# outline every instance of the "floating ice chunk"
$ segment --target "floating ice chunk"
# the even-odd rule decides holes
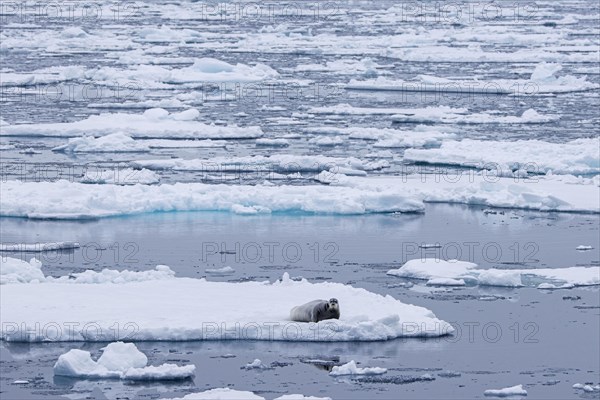
[[[324,397],[306,396],[298,394],[292,394],[288,395],[284,395],[276,398],[273,400],[332,400],[332,399],[328,397]]]
[[[588,245],[580,245],[575,249],[578,251],[588,251],[593,249],[593,247]]]
[[[278,138],[280,139],[273,139],[263,138],[261,139],[257,139],[256,141],[256,145],[259,146],[281,147],[285,147],[289,146],[289,141],[286,139]]]
[[[224,172],[263,171],[294,172],[317,172],[339,167],[366,171],[382,169],[390,166],[386,160],[372,161],[361,160],[354,157],[332,157],[317,155],[304,155],[276,154],[271,156],[221,157],[216,157],[209,159],[175,159],[141,160],[135,161],[131,164],[139,168],[160,169],[169,169],[191,171]]]
[[[449,79],[425,75],[420,75],[414,80],[408,81],[379,77],[375,79],[358,81],[353,79],[346,85],[346,89],[361,90],[372,90],[418,92],[455,93],[470,95],[478,93],[492,95],[506,94],[517,95],[522,95],[525,90],[528,96],[540,94],[577,92],[594,89],[600,86],[592,82],[588,82],[585,77],[579,78],[572,76],[557,77],[556,75],[562,68],[560,64],[555,64],[542,62],[536,66],[529,80],[521,79],[496,79],[492,80],[460,79]]]
[[[532,109],[525,110],[520,117],[509,115],[504,116],[491,113],[472,113],[468,114],[460,113],[455,113],[443,110],[441,111],[433,109],[428,112],[394,114],[391,118],[393,122],[404,123],[432,123],[455,124],[542,124],[559,120],[561,116],[555,115],[543,115]]]
[[[121,284],[137,282],[142,282],[154,280],[168,280],[174,278],[175,272],[167,266],[159,265],[152,270],[140,271],[139,272],[126,270],[121,271],[105,269],[99,272],[89,270],[79,273],[74,273],[67,277],[53,278],[48,277],[47,281],[59,283],[80,284],[104,284],[108,283],[115,284]]]
[[[141,368],[131,368],[126,371],[123,376],[123,379],[128,380],[142,381],[171,380],[179,380],[191,378],[195,375],[195,366],[193,365],[178,366],[174,364],[166,363],[159,366],[148,366]]]
[[[76,349],[71,350],[60,356],[54,366],[54,374],[58,376],[64,376],[87,379],[114,379],[112,378],[131,380],[163,380],[186,379],[192,377],[195,371],[195,365],[179,366],[172,364],[165,364],[158,366],[147,366],[148,359],[133,343],[113,342],[104,348],[103,353],[97,361],[93,361],[89,352]]]
[[[401,268],[389,270],[386,274],[407,278],[427,280],[442,278],[470,280],[481,285],[512,287],[518,287],[523,286],[522,277],[533,277],[553,282],[561,282],[564,289],[570,287],[600,285],[600,267],[581,267],[530,269],[514,269],[506,270],[493,268],[489,269],[479,269],[477,265],[473,263],[453,260],[447,261],[434,258],[422,258],[407,261]],[[549,286],[539,288],[550,288]]]
[[[151,149],[146,144],[136,141],[129,136],[123,133],[116,133],[97,138],[90,136],[86,136],[78,138],[70,138],[67,144],[55,147],[51,150],[73,153],[82,152],[146,152]]]
[[[12,383],[15,384],[29,384],[29,381],[25,380],[16,380]]]
[[[329,375],[333,376],[354,375],[378,375],[383,374],[387,372],[387,368],[375,367],[369,367],[363,368],[357,367],[356,362],[353,360],[341,366],[334,366],[329,374]]]
[[[209,139],[203,140],[180,140],[158,139],[154,139],[150,140],[145,140],[141,142],[145,144],[151,149],[172,148],[222,148],[226,147],[227,143],[225,140],[213,140]]]
[[[85,70],[83,67],[75,66],[65,66],[63,67],[55,67],[40,69],[30,72],[2,72],[2,79],[0,83],[0,86],[20,86],[45,85],[69,81],[84,77]],[[50,88],[51,93],[52,93],[52,89]]]
[[[50,219],[82,219],[165,211],[194,211],[265,212],[269,209],[273,212],[301,212],[321,214],[354,214],[400,212],[421,212],[424,208],[422,203],[404,195],[404,191],[399,188],[377,191],[355,188],[326,186],[265,186],[261,185],[251,186],[214,185],[197,183],[179,183],[172,185],[92,185],[63,181],[53,182],[29,182],[7,181],[0,188],[2,203],[0,215]]]
[[[423,117],[427,117],[453,115],[467,115],[469,111],[465,108],[452,108],[447,106],[431,107],[416,109],[384,108],[355,107],[348,104],[338,104],[331,106],[313,107],[309,109],[309,112],[315,114],[351,115],[390,115],[394,114],[413,115],[419,115]]]
[[[75,242],[51,242],[49,243],[37,243],[33,244],[19,243],[4,243],[0,244],[0,251],[5,252],[40,252],[75,249],[79,247],[79,243]]]
[[[0,257],[0,285],[19,283],[39,283],[45,281],[45,277],[41,269],[42,263],[34,257],[28,262],[19,259],[8,257]]]
[[[142,114],[110,113],[90,116],[80,121],[64,123],[48,123],[9,125],[0,131],[0,136],[23,136],[80,137],[84,135],[101,136],[122,132],[127,132],[132,138],[157,138],[161,139],[170,138],[205,139],[226,139],[255,138],[260,137],[264,134],[259,127],[240,127],[236,125],[224,126],[211,125],[188,119],[195,114],[192,110],[187,110],[180,113],[170,113],[163,109],[157,108],[146,111]]]
[[[160,273],[154,270],[150,278],[128,270],[117,273],[124,281],[118,284],[113,284],[112,271],[105,280],[103,274],[87,271],[74,279],[49,279],[39,284],[5,284],[0,291],[0,319],[3,339],[10,341],[102,341],[123,339],[132,334],[130,330],[115,332],[114,323],[124,326],[131,321],[136,321],[135,341],[204,340],[274,340],[297,341],[361,341],[386,340],[401,337],[434,337],[453,333],[452,325],[438,319],[429,309],[402,303],[391,296],[383,296],[339,283],[310,283],[305,280],[295,282],[285,273],[282,280],[271,284],[264,282],[245,282],[241,283],[209,282],[203,279],[173,278],[171,270]],[[345,309],[340,320],[319,322],[319,330],[309,324],[289,321],[289,309],[309,298],[327,298],[336,297]],[[64,329],[36,331],[35,327],[51,323]],[[90,320],[99,328],[91,331],[84,328]],[[94,364],[84,360],[90,371],[95,373]],[[73,308],[73,299],[77,299],[78,306]],[[272,298],[280,299],[274,304]]]
[[[250,370],[255,369],[263,370],[264,369],[268,369],[269,367],[267,365],[263,364],[261,360],[259,359],[255,359],[253,362],[249,363],[242,367],[242,369]]]
[[[435,278],[427,281],[426,285],[431,286],[465,286],[466,284],[464,280],[462,279],[440,278]]]
[[[336,137],[319,137],[313,138],[309,140],[309,143],[314,144],[318,146],[323,146],[323,147],[340,145],[344,143],[344,142],[343,138],[339,136],[334,136]]]
[[[41,154],[41,151],[36,150],[30,147],[31,148],[24,149],[19,151],[20,154],[32,155],[37,154]]]
[[[501,397],[518,396],[527,396],[527,392],[522,385],[517,385],[515,386],[496,390],[494,389],[485,390],[484,395],[487,396]]]
[[[542,283],[537,286],[538,289],[551,290],[566,289],[570,289],[574,287],[574,285],[570,284],[564,284],[560,286],[555,285],[550,283]]]
[[[215,269],[205,269],[205,272],[209,274],[218,275],[222,275],[234,273],[235,271],[236,270],[229,266],[226,266],[226,267]]]
[[[458,260],[450,260],[448,261],[435,258],[421,258],[407,261],[401,268],[388,271],[388,275],[417,279],[429,280],[438,278],[453,279],[470,275],[470,271],[477,268],[477,264]]]
[[[405,151],[404,158],[407,161],[431,164],[458,165],[462,166],[484,168],[490,168],[494,171],[506,172],[521,168],[530,170],[534,174],[546,173],[550,171],[560,174],[591,174],[600,172],[600,156],[597,150],[600,145],[600,140],[597,138],[579,139],[565,143],[551,143],[538,140],[500,141],[486,141],[466,139],[459,141],[444,141],[438,149],[409,149]]]
[[[523,286],[521,278],[521,272],[519,271],[506,270],[492,269],[480,271],[479,270],[478,279],[480,285],[491,286],[514,287],[519,287]]]
[[[590,385],[592,384],[585,384],[577,383],[572,386],[574,389],[578,389],[582,390],[586,392],[600,391],[600,385],[592,386]]]
[[[230,388],[218,388],[202,392],[196,393],[192,393],[187,395],[182,398],[175,398],[170,400],[266,400],[262,397],[257,395],[252,392],[246,391],[242,391],[234,390]]]

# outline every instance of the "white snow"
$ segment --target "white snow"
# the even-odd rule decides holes
[[[465,139],[461,141],[443,141],[440,148],[432,149],[409,149],[405,151],[404,157],[405,161],[433,164],[456,165],[500,170],[506,173],[515,170],[529,170],[537,174],[544,174],[550,171],[556,174],[595,174],[600,173],[600,138],[592,138],[588,139],[578,139],[564,143],[553,143],[536,140],[498,141]]]
[[[28,262],[18,259],[10,257],[0,257],[0,284],[33,283],[50,282],[66,284],[103,284],[107,283],[116,284],[136,282],[141,282],[151,280],[165,280],[173,278],[175,274],[169,267],[162,265],[157,266],[154,270],[140,271],[139,272],[126,270],[121,271],[105,269],[99,272],[88,270],[78,273],[73,273],[68,276],[56,278],[45,276],[41,270],[42,263],[34,257]]]
[[[286,272],[281,281],[232,283],[224,282],[209,282],[204,279],[174,278],[166,266],[160,270],[140,272],[127,271],[98,273],[89,270],[72,279],[50,279],[36,284],[8,282],[0,291],[0,314],[3,340],[11,341],[99,341],[128,339],[137,341],[214,340],[353,341],[387,340],[399,337],[429,337],[453,333],[453,328],[425,308],[404,304],[390,296],[383,296],[346,285],[328,282],[318,283],[291,280]],[[332,297],[338,298],[342,311],[340,320],[321,321],[316,325],[289,321],[289,312],[291,308],[308,300]],[[135,320],[135,332],[126,329],[114,330],[114,326],[125,327]],[[119,283],[115,284],[111,275],[118,276]],[[73,299],[77,299],[77,307],[73,307]]]
[[[516,396],[527,396],[527,392],[522,385],[516,385],[516,386],[499,389],[498,390],[494,389],[485,390],[484,395],[487,396],[503,397]]]
[[[199,111],[192,109],[178,113],[170,113],[166,110],[159,108],[146,110],[143,114],[109,113],[89,116],[85,119],[73,122],[59,123],[15,124],[4,127],[0,132],[0,136],[67,137],[96,136],[103,136],[115,133],[125,132],[133,138],[156,138],[160,139],[171,138],[202,139],[258,138],[264,134],[259,127],[240,127],[236,125],[224,126],[203,123],[195,120],[199,115]]]
[[[8,257],[0,257],[0,285],[19,283],[39,283],[45,280],[45,276],[41,270],[42,263],[33,257],[29,263],[19,259]]]
[[[54,375],[88,379],[103,379],[148,380],[174,380],[191,378],[195,374],[195,365],[179,366],[172,364],[163,364],[159,366],[147,366],[148,360],[145,354],[139,351],[134,343],[114,342],[103,348],[103,353],[97,361],[92,360],[90,352],[77,349],[73,349],[59,357],[54,366]]]
[[[378,375],[383,374],[387,372],[387,368],[375,367],[367,367],[363,368],[357,367],[356,362],[353,360],[349,362],[340,366],[334,366],[329,374],[331,376],[357,375]]]
[[[72,153],[83,152],[146,152],[151,150],[147,145],[133,139],[125,133],[114,133],[102,137],[96,138],[89,136],[85,136],[78,138],[70,138],[66,144],[53,148],[52,151],[60,151]]]
[[[548,281],[544,283],[563,283],[560,287],[565,289],[577,286],[587,286],[600,285],[600,267],[575,267],[528,269],[513,269],[507,270],[494,268],[488,269],[480,269],[477,264],[464,261],[451,260],[447,261],[435,258],[420,258],[407,261],[404,265],[397,269],[388,270],[387,274],[400,277],[425,280],[449,279],[471,281],[481,285],[511,287],[519,287],[524,286],[522,278],[531,277]],[[536,286],[540,288],[552,288],[549,286]]]

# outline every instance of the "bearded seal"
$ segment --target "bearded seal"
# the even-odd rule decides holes
[[[340,315],[338,300],[332,297],[329,301],[323,300],[315,300],[299,306],[292,308],[290,312],[290,320],[297,322],[312,322],[316,323],[323,320],[332,319],[339,319]]]

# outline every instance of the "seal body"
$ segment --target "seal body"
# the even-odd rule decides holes
[[[312,322],[316,323],[323,320],[332,319],[339,319],[340,315],[339,303],[337,299],[333,298],[328,301],[324,300],[315,300],[299,306],[292,308],[290,312],[290,320],[298,322]]]

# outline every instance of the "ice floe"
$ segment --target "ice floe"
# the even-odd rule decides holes
[[[431,123],[454,124],[539,124],[557,121],[561,118],[557,115],[543,115],[532,109],[525,110],[520,116],[508,115],[504,115],[493,112],[487,112],[471,113],[467,108],[454,108],[446,106],[429,107],[412,109],[402,108],[383,108],[355,107],[348,104],[338,104],[333,106],[322,106],[309,108],[309,112],[315,114],[350,115],[390,115],[391,121],[399,123]]]
[[[342,365],[333,367],[329,374],[331,376],[359,375],[378,375],[383,374],[387,372],[387,368],[375,367],[368,367],[362,368],[357,366],[356,362],[354,360]]]
[[[527,396],[527,390],[523,389],[523,385],[516,385],[516,386],[499,389],[493,389],[485,390],[484,393],[485,396],[501,397],[520,396]]]
[[[356,127],[341,128],[331,127],[320,127],[305,129],[307,133],[334,135],[347,135],[350,139],[375,140],[374,147],[383,148],[407,148],[430,147],[440,146],[443,141],[448,140],[456,139],[456,135],[452,129],[445,127],[432,127],[423,125],[419,125],[410,130],[404,130],[388,128]]]
[[[500,269],[496,268],[484,269],[478,268],[477,264],[465,261],[453,260],[448,261],[435,258],[421,258],[409,260],[398,269],[388,270],[388,275],[406,278],[426,280],[461,280],[468,283],[490,286],[512,287],[533,286],[541,289],[570,288],[577,286],[589,286],[600,285],[600,267],[580,267],[525,269]],[[563,285],[558,287],[553,284],[559,283]],[[539,281],[545,281],[538,285]],[[553,285],[543,285],[544,283]]]
[[[544,115],[539,113],[533,109],[529,109],[523,112],[521,116],[505,115],[490,112],[474,113],[467,113],[439,112],[435,109],[419,112],[405,112],[391,116],[392,122],[405,123],[432,123],[455,124],[540,124],[558,121],[561,117],[557,115]]]
[[[182,398],[175,398],[169,400],[265,400],[265,398],[257,395],[249,391],[241,391],[228,388],[217,388],[201,392],[188,394]],[[306,396],[299,394],[288,394],[276,398],[273,400],[332,400],[328,397],[322,397]]]
[[[293,282],[286,273],[281,280],[274,282],[247,282],[239,283],[209,282],[204,279],[174,278],[166,266],[155,271],[133,272],[85,272],[73,279],[54,279],[39,277],[36,284],[26,283],[32,270],[39,271],[39,266],[32,265],[22,272],[24,262],[18,265],[9,257],[9,264],[19,278],[21,272],[27,279],[13,279],[0,289],[1,302],[2,338],[9,341],[113,341],[126,339],[130,341],[215,340],[354,341],[386,340],[401,337],[425,337],[440,336],[452,333],[454,329],[425,308],[404,304],[390,296],[383,296],[339,283],[311,283],[305,280]],[[289,309],[310,299],[336,297],[345,309],[339,320],[326,320],[316,324],[298,323],[289,320]],[[113,284],[114,276],[121,278],[118,284]],[[73,299],[77,299],[78,307],[73,307]],[[124,329],[115,331],[115,325]]]
[[[26,243],[9,243],[5,242],[0,244],[0,251],[7,252],[43,252],[47,251],[68,250],[74,249],[79,247],[79,243],[75,242],[59,242],[37,243],[30,244]]]
[[[587,81],[585,77],[578,78],[570,75],[559,77],[555,76],[563,67],[559,64],[555,64],[542,62],[536,66],[529,80],[520,79],[488,80],[483,81],[474,79],[465,80],[441,78],[425,75],[420,75],[413,81],[396,80],[380,77],[376,79],[360,81],[353,80],[346,86],[348,89],[425,92],[452,93],[473,94],[477,93],[488,94],[500,94],[525,95],[530,96],[538,94],[576,92],[590,90],[600,87],[600,85]]]
[[[54,367],[54,375],[86,379],[120,379],[140,381],[155,380],[178,380],[192,378],[195,372],[195,365],[178,366],[174,364],[163,364],[159,366],[147,366],[148,358],[133,343],[116,342],[108,344],[104,349],[102,354],[97,361],[92,360],[90,352],[77,349],[73,349],[59,357]]]
[[[551,171],[556,174],[600,174],[600,138],[591,138],[589,139],[578,139],[564,143],[553,143],[536,140],[498,141],[488,141],[465,139],[461,141],[443,141],[440,148],[432,149],[407,149],[403,155],[406,161],[431,164],[454,165],[470,167],[498,169],[506,172],[522,170],[526,175],[528,170],[535,174],[544,174]]]
[[[82,152],[145,152],[150,151],[150,148],[145,144],[135,140],[128,135],[123,133],[115,133],[97,138],[90,136],[85,136],[78,138],[70,138],[67,144],[55,147],[51,150],[73,153]]]
[[[178,113],[170,113],[165,109],[156,108],[147,110],[141,114],[109,113],[94,115],[79,121],[63,123],[15,124],[4,127],[0,132],[0,136],[67,137],[80,137],[84,135],[95,136],[103,136],[123,132],[134,138],[155,138],[159,139],[172,138],[197,139],[216,139],[255,138],[263,136],[262,130],[258,127],[240,127],[236,125],[224,126],[203,123],[195,120],[199,117],[199,112],[195,108]]]
[[[122,69],[111,67],[102,67],[98,69],[85,71],[86,78],[90,79],[97,83],[111,85],[117,82],[120,86],[131,85],[139,85],[146,89],[152,88],[157,89],[163,89],[176,87],[195,88],[202,88],[207,85],[224,82],[247,83],[276,78],[280,75],[273,69],[263,64],[258,64],[251,66],[239,63],[235,65],[219,60],[211,58],[202,58],[194,61],[193,65],[180,68],[168,68],[164,66],[152,65],[140,65],[126,69]]]
[[[222,172],[241,172],[264,171],[293,172],[320,172],[324,170],[331,170],[340,174],[339,169],[344,168],[352,170],[369,171],[381,169],[390,166],[386,160],[372,161],[361,160],[354,157],[332,157],[317,155],[299,155],[275,154],[270,156],[222,157],[216,157],[208,159],[175,159],[141,160],[133,161],[132,165],[138,168],[146,168],[156,170],[161,170],[200,171],[217,173]]]

